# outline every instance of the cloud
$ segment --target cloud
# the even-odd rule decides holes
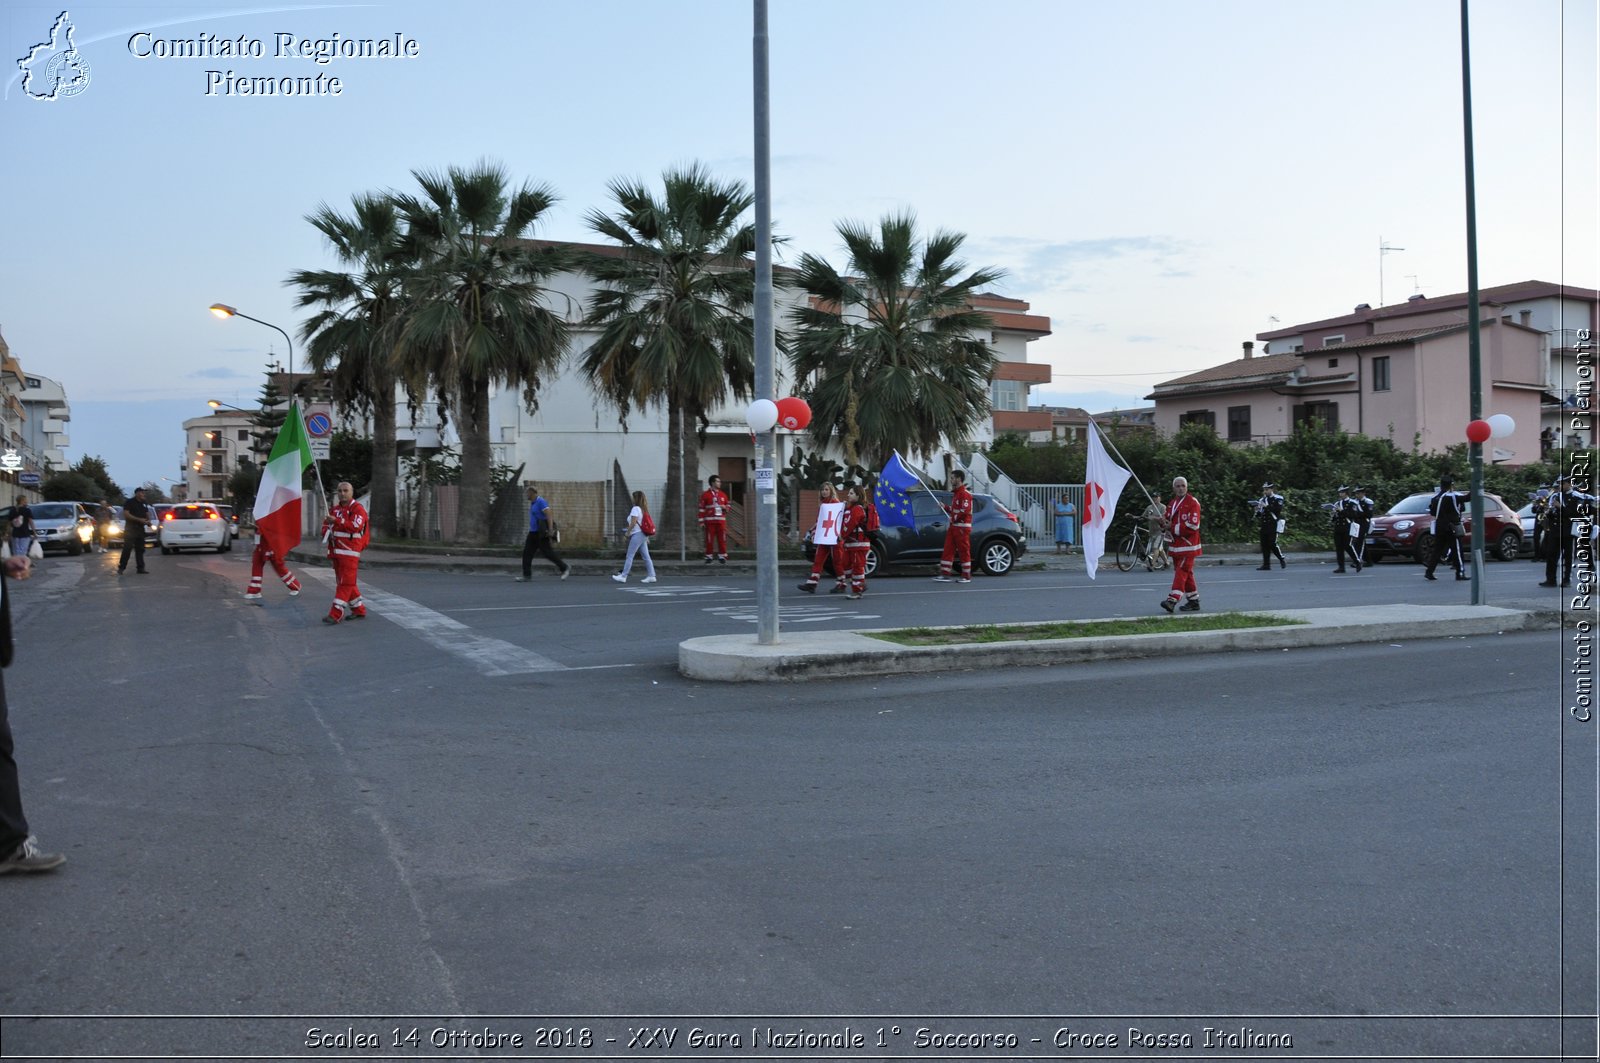
[[[1154,266],[1159,276],[1169,278],[1188,278],[1193,273],[1185,267],[1198,248],[1191,242],[1164,235],[1111,237],[1061,242],[1049,242],[1029,237],[997,237],[975,242],[974,249],[986,258],[997,260],[1008,268],[1008,288],[1024,292],[1089,292],[1101,281],[1108,264],[1120,261],[1146,263]]]
[[[194,370],[186,376],[192,379],[219,380],[225,381],[242,379],[258,374],[248,374],[228,366],[218,366]]]

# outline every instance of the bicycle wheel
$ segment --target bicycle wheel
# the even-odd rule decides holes
[[[1152,547],[1150,554],[1151,567],[1155,571],[1162,571],[1169,567],[1171,560],[1164,543],[1159,542]]]
[[[1120,544],[1115,555],[1115,564],[1119,571],[1125,572],[1130,571],[1139,554],[1139,535],[1135,532],[1128,535]]]

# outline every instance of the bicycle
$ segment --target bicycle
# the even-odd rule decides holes
[[[1152,544],[1150,534],[1143,525],[1137,525],[1121,542],[1115,556],[1116,567],[1123,572],[1130,571],[1136,562],[1142,562],[1150,572],[1166,569],[1170,561],[1164,540],[1157,538]]]

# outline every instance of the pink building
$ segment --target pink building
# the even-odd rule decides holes
[[[1232,443],[1270,442],[1290,434],[1303,421],[1362,435],[1391,438],[1398,446],[1432,452],[1463,441],[1470,408],[1469,333],[1465,292],[1436,299],[1414,297],[1403,304],[1376,309],[1363,305],[1350,314],[1259,334],[1266,347],[1259,356],[1248,342],[1241,359],[1161,383],[1148,398],[1155,401],[1157,430],[1170,434],[1190,420],[1208,424]],[[1503,412],[1517,421],[1514,435],[1494,442],[1487,459],[1518,464],[1541,460],[1541,430],[1560,428],[1566,410],[1583,397],[1594,366],[1592,338],[1600,292],[1539,281],[1482,290],[1479,327],[1484,416]],[[1563,442],[1580,443],[1569,431]]]

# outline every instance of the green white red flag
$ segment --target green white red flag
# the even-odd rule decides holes
[[[259,483],[253,512],[258,538],[280,560],[301,542],[303,524],[301,483],[304,471],[313,461],[302,413],[296,400],[291,399],[287,418],[275,441]]]
[[[1101,443],[1099,426],[1091,420],[1087,451],[1084,496],[1082,511],[1083,546],[1088,575],[1095,579],[1099,559],[1105,552],[1106,533],[1114,516],[1117,503],[1131,472],[1111,459]]]

